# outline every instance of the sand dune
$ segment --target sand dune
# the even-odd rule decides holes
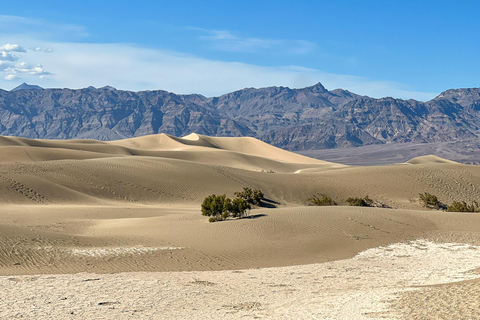
[[[196,134],[192,134],[183,138],[182,141],[188,140],[189,141],[195,141],[196,145],[200,145],[208,147],[215,147],[220,149],[243,153],[267,158],[284,162],[295,163],[320,164],[324,164],[328,162],[307,157],[278,148],[251,137],[209,137]]]
[[[90,140],[37,140],[0,136],[0,275],[91,272],[96,273],[154,271],[209,271],[288,266],[319,263],[349,258],[366,249],[425,238],[436,243],[455,242],[480,245],[480,213],[449,213],[424,209],[418,202],[418,193],[431,192],[444,202],[478,200],[480,185],[480,167],[461,164],[434,156],[419,157],[405,163],[387,166],[353,167],[317,160],[279,149],[252,138],[216,138],[193,134],[180,138],[161,134],[123,140],[106,142]],[[267,200],[264,207],[251,210],[249,219],[210,223],[200,213],[200,205],[204,198],[213,193],[231,196],[244,187],[263,189]],[[389,205],[392,209],[347,207],[345,201],[348,197],[365,195]],[[329,207],[306,207],[306,198],[322,192],[332,197],[340,205]],[[417,296],[405,293],[391,304],[401,313],[407,310],[399,307]],[[444,287],[451,291],[458,287]]]
[[[420,164],[439,163],[447,163],[454,164],[458,163],[456,162],[433,155],[430,155],[426,156],[422,156],[414,158],[406,162],[408,164]]]
[[[252,138],[211,138],[197,135],[183,138],[176,138],[162,134],[111,142],[74,140],[70,141],[36,140],[5,137],[0,148],[0,203],[31,204],[37,203],[64,204],[108,203],[151,204],[198,204],[207,195],[213,193],[225,193],[229,195],[245,186],[259,188],[265,191],[268,197],[282,204],[303,205],[306,198],[316,193],[327,193],[341,204],[347,197],[369,195],[394,207],[413,209],[421,209],[416,199],[419,193],[427,191],[436,194],[444,201],[462,200],[471,201],[476,199],[480,173],[479,167],[463,165],[433,156],[413,159],[408,165],[398,165],[379,167],[348,167],[300,156],[271,146]]]

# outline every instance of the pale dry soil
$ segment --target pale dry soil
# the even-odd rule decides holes
[[[298,266],[255,269],[216,271],[100,274],[82,273],[67,275],[5,276],[0,279],[3,294],[0,298],[2,319],[230,319],[468,319],[478,319],[480,312],[478,297],[480,288],[479,275],[473,269],[480,267],[480,247],[456,243],[437,243],[425,240],[416,240],[367,250],[360,253],[353,258],[331,262]]]

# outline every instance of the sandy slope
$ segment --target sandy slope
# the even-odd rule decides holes
[[[0,274],[96,272],[200,270],[214,270],[282,266],[322,262],[352,257],[359,251],[386,244],[419,238],[442,239],[477,243],[477,234],[480,224],[480,215],[468,214],[370,208],[332,207],[293,207],[255,210],[251,219],[237,220],[215,223],[207,223],[197,207],[173,206],[169,207],[151,206],[147,207],[71,206],[15,206],[3,206],[0,242]]]
[[[162,134],[109,142],[89,140],[35,140],[0,136],[0,275],[91,272],[95,273],[153,271],[209,271],[301,265],[351,258],[363,250],[421,238],[437,242],[458,242],[480,245],[480,214],[459,214],[425,210],[418,204],[418,194],[426,191],[435,194],[444,202],[478,200],[480,184],[480,167],[460,164],[433,156],[416,158],[406,163],[388,166],[353,167],[312,159],[285,151],[251,138],[213,138],[194,134],[181,138]],[[200,213],[200,204],[205,196],[213,193],[230,195],[246,186],[262,189],[267,197],[266,207],[252,210],[250,219],[210,223]],[[396,209],[361,208],[345,207],[345,198],[352,196],[367,196],[386,203]],[[306,207],[305,198],[317,193],[327,193],[340,205],[335,207]],[[390,304],[400,313],[411,312],[401,307],[418,298],[407,292]],[[441,297],[458,287],[446,287],[435,293]],[[278,269],[279,275],[288,271]]]

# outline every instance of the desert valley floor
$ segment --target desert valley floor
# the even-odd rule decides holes
[[[417,157],[407,162],[385,166],[349,166],[313,159],[276,148],[252,138],[214,138],[194,134],[181,138],[161,134],[109,142],[86,140],[35,140],[0,136],[0,283],[3,293],[0,297],[0,319],[239,319],[480,319],[480,214],[444,212],[422,208],[418,200],[419,193],[430,192],[445,202],[478,200],[480,188],[480,167],[458,163],[434,156]],[[248,218],[211,223],[201,214],[200,205],[209,194],[232,194],[244,187],[261,189],[267,197],[263,207],[251,210]],[[345,198],[366,195],[392,208],[367,208],[346,206]],[[327,194],[337,202],[338,206],[318,207],[307,206],[306,198],[319,193]]]

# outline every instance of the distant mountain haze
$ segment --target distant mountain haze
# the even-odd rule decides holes
[[[285,87],[247,88],[217,97],[207,98],[201,95],[179,95],[161,90],[135,92],[119,90],[109,86],[98,88],[90,87],[78,90],[66,89],[44,89],[24,83],[11,91],[0,90],[0,135],[6,135],[33,138],[66,139],[80,138],[85,139],[113,140],[158,133],[165,133],[177,136],[184,136],[193,132],[211,136],[251,136],[287,150],[302,150],[336,148],[377,144],[413,142],[418,143],[463,140],[479,137],[480,131],[480,88],[447,90],[428,102],[388,98],[376,99],[359,95],[340,89],[329,91],[320,84],[300,89],[292,89]]]

